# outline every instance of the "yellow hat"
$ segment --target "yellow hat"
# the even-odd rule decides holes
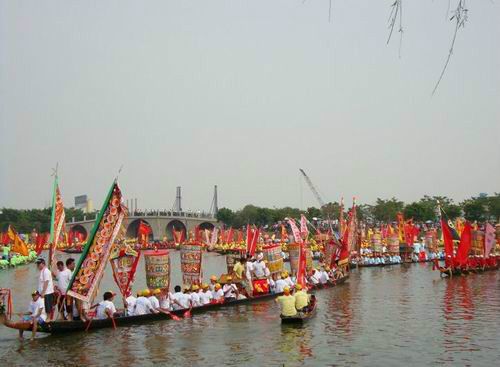
[[[284,292],[285,293],[290,293],[290,287],[286,286],[286,288],[285,286],[283,290]]]
[[[208,289],[209,288],[208,284],[204,283],[203,283],[201,287],[203,288],[201,289]]]
[[[302,288],[301,284],[296,284],[295,287],[295,289],[299,291],[303,289]]]
[[[214,275],[213,274],[210,278],[210,280],[215,281],[217,281],[217,277]]]
[[[216,283],[214,287],[214,288],[218,290],[219,288],[220,290],[221,286],[219,283]]]
[[[330,271],[331,269],[331,268],[327,266],[328,267],[325,267],[326,272],[327,271]]]
[[[151,293],[149,289],[144,289],[142,292],[142,296],[149,296]]]
[[[228,281],[232,281],[232,276],[227,276],[226,279]]]
[[[285,278],[288,276],[288,272],[287,271],[283,271],[281,275],[284,279]]]
[[[193,284],[191,288],[193,291],[199,290],[199,286],[197,284]]]
[[[162,293],[160,292],[162,291],[158,288],[156,289],[154,289],[153,292],[154,295]]]

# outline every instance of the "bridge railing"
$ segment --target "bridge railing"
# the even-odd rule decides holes
[[[146,210],[144,211],[133,211],[129,212],[129,217],[141,217],[152,216],[165,217],[188,218],[196,218],[201,219],[212,220],[216,217],[211,213],[204,212],[198,211],[199,212],[186,211],[176,212],[178,211],[158,210]],[[84,215],[82,220],[75,220],[75,217],[72,217],[71,223],[90,220],[96,220],[98,212],[94,214]]]

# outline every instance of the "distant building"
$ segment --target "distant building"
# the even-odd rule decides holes
[[[93,211],[93,204],[92,200],[87,197],[87,195],[79,195],[74,198],[75,205],[74,205],[76,209],[80,209],[86,213],[94,212]]]

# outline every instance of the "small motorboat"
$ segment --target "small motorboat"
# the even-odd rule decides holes
[[[284,324],[301,324],[307,321],[315,315],[316,311],[317,301],[315,295],[311,295],[309,306],[305,312],[298,312],[297,315],[293,316],[280,316],[281,318],[281,323]]]

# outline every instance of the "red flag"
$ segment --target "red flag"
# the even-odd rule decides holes
[[[5,245],[9,244],[10,239],[7,233],[3,233],[2,236],[2,244]]]
[[[404,226],[404,235],[405,241],[409,246],[413,246],[414,242],[414,238],[415,236],[418,232],[417,228],[415,227],[411,221],[408,221]]]
[[[307,221],[306,217],[302,214],[301,213],[300,230],[301,235],[303,238],[307,238],[309,234],[309,231],[307,227]]]
[[[237,243],[241,244],[243,241],[243,232],[242,230],[238,230],[237,237]]]
[[[444,242],[445,260],[446,267],[449,267],[453,265],[454,252],[453,237],[451,231],[447,222],[444,218],[441,218],[441,223],[443,235]]]
[[[35,247],[35,251],[37,254],[37,256],[39,256],[43,250],[43,248],[47,241],[47,233],[40,233],[37,237]]]
[[[232,227],[230,227],[227,234],[226,241],[228,243],[233,243],[234,239],[234,231]]]
[[[250,253],[250,250],[253,240],[252,232],[249,224],[247,224],[246,235],[246,252],[249,253]]]
[[[466,222],[462,232],[460,242],[458,246],[456,258],[456,263],[463,266],[467,265],[469,251],[471,247],[472,241],[472,231],[470,223]]]
[[[260,229],[256,229],[252,231],[248,225],[247,228],[247,252],[251,257],[255,254],[260,233]]]

